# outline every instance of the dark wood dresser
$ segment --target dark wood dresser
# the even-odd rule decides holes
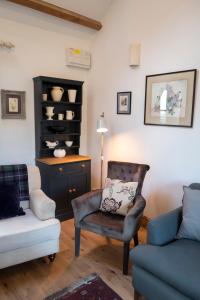
[[[69,219],[73,217],[73,213],[71,204],[71,200],[91,190],[91,161],[90,157],[86,156],[76,155],[70,155],[63,158],[54,158],[52,157],[37,159],[36,163],[40,170],[41,174],[42,188],[45,193],[52,199],[56,202],[56,217],[63,221]]]
[[[34,83],[35,124],[35,142],[36,164],[40,168],[41,176],[42,188],[45,193],[56,202],[56,217],[62,221],[73,217],[73,213],[71,203],[72,199],[91,190],[91,158],[79,155],[80,142],[81,136],[82,104],[82,90],[83,82],[54,77],[38,76],[33,79]],[[56,88],[63,90],[60,101],[53,99],[52,90]],[[67,155],[63,158],[54,158],[54,149],[64,149]],[[69,95],[69,90],[76,90],[75,100],[70,102]],[[53,111],[53,116],[49,120],[47,113],[47,107],[52,107]],[[66,117],[66,111],[70,111],[74,116],[70,119]],[[48,143],[53,143],[57,146],[49,147]],[[59,114],[65,116],[59,120]],[[73,143],[68,147],[67,142]],[[46,99],[42,98],[45,94]]]

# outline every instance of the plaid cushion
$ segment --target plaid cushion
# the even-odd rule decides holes
[[[28,180],[28,176],[27,167],[25,164],[21,164],[19,165],[6,165],[0,166],[0,183],[9,184],[17,183],[19,188],[19,197],[20,201],[29,201],[29,195]]]

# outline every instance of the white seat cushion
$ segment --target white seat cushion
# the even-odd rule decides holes
[[[26,216],[19,216],[12,218],[0,220],[0,253],[6,252],[12,250],[38,244],[47,241],[57,239],[59,238],[60,230],[60,224],[59,220],[55,219],[55,218],[43,221],[39,220],[33,213],[29,208],[25,210]]]

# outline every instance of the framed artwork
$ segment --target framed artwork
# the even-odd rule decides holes
[[[117,95],[117,114],[131,114],[131,92],[118,92]]]
[[[193,123],[194,100],[195,98],[196,68],[192,70],[182,71],[169,73],[152,75],[146,76],[145,106],[144,117],[144,124],[149,125],[175,126],[186,127],[192,127]]]
[[[25,107],[25,91],[15,91],[5,90],[1,90],[1,105],[2,119],[24,119],[26,118]]]

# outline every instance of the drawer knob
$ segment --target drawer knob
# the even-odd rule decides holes
[[[81,167],[84,168],[85,168],[85,164],[81,164]]]
[[[72,191],[75,192],[76,192],[76,188],[73,188]]]
[[[64,171],[63,168],[60,167],[58,170],[60,171],[58,172],[63,172]]]

